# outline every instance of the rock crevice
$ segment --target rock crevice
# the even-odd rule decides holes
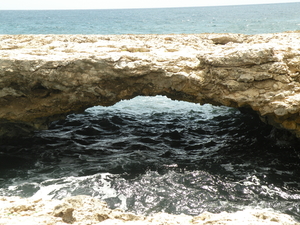
[[[165,95],[173,99],[181,100],[203,104],[208,103],[240,108],[245,107],[257,112],[264,121],[273,125],[290,131],[300,138],[300,75],[300,33],[281,33],[254,35],[229,34],[159,35],[0,35],[0,136],[7,136],[18,135],[21,131],[29,132],[36,129],[47,129],[48,124],[52,121],[63,118],[68,114],[80,112],[89,107],[97,105],[110,106],[123,99],[129,99],[139,95],[151,96],[158,95]]]

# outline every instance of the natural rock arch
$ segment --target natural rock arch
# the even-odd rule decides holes
[[[68,114],[76,112],[80,112],[89,107],[97,105],[109,106],[123,99],[129,99],[139,95],[151,96],[156,95],[165,95],[169,98],[204,104],[208,103],[233,107],[245,107],[251,109],[259,114],[263,121],[278,127],[286,129],[300,137],[300,86],[299,82],[300,66],[300,33],[284,33],[280,34],[249,35],[233,34],[162,35],[0,35],[0,135],[16,135],[21,131],[30,131],[34,129],[47,129],[49,122],[62,118]]]

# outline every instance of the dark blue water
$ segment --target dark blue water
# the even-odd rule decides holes
[[[103,10],[67,10],[15,11],[0,11],[0,34],[100,34],[142,34],[155,33],[159,34],[174,33],[204,33],[209,32],[222,33],[226,32],[247,34],[280,32],[300,29],[300,3],[291,3],[287,4],[275,4],[236,6],[181,8],[143,9],[125,9]]]
[[[204,211],[217,212],[226,211],[230,212],[250,208],[269,208],[292,215],[300,221],[300,157],[299,142],[288,134],[263,124],[255,115],[241,113],[235,109],[173,101],[162,96],[154,97],[138,97],[129,101],[123,101],[111,107],[94,107],[86,110],[84,114],[70,115],[66,120],[54,122],[48,131],[36,132],[33,137],[19,138],[0,146],[0,195],[16,195],[25,197],[60,198],[72,195],[85,194],[105,200],[111,208],[119,207],[135,213],[150,214],[156,212],[181,213],[196,215]],[[0,34],[44,34],[48,33],[65,34],[170,33],[227,32],[250,33],[268,33],[299,29],[300,19],[299,12],[300,3],[287,4],[167,9],[100,10],[54,11],[0,11]]]
[[[86,194],[104,199],[112,207],[119,207],[132,212],[147,214],[164,211],[170,213],[183,213],[196,215],[204,211],[216,212],[227,211],[231,212],[249,207],[270,208],[299,217],[300,195],[299,187],[300,181],[300,153],[297,148],[298,142],[288,135],[262,123],[256,116],[241,113],[235,109],[173,101],[161,96],[155,97],[138,97],[132,100],[120,102],[111,107],[94,107],[79,115],[70,115],[66,120],[54,122],[49,130],[36,133],[34,137],[16,139],[13,143],[2,146],[0,174],[1,180],[0,195],[17,195],[25,197],[61,198],[71,195]]]

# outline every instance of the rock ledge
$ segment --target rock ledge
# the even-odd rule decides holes
[[[47,129],[49,122],[63,118],[70,113],[82,112],[86,108],[97,105],[110,106],[123,99],[129,99],[139,95],[151,96],[156,95],[165,95],[173,99],[181,100],[203,104],[208,103],[240,108],[248,108],[258,113],[262,120],[277,127],[285,129],[300,137],[300,33],[282,33],[278,34],[247,35],[235,34],[153,35],[0,35],[0,136],[12,136],[38,129]]]
[[[124,212],[118,209],[112,210],[107,207],[106,203],[102,202],[98,199],[87,196],[70,197],[60,200],[24,199],[17,197],[0,197],[0,225],[22,225],[26,224],[35,225],[62,225],[66,224],[83,225],[163,225],[188,225],[196,224],[200,225],[217,224],[221,225],[232,224],[243,225],[247,224],[264,225],[273,225],[277,224],[284,225],[300,225],[289,216],[284,214],[277,213],[270,210],[250,210],[239,211],[235,213],[222,213],[218,214],[204,213],[194,217],[185,215],[173,215],[165,213],[160,213],[149,216],[141,216]]]

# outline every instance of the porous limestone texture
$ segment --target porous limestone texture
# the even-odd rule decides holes
[[[0,197],[0,225],[22,225],[26,224],[35,225],[65,225],[69,224],[78,225],[163,225],[210,225],[214,224],[225,225],[284,225],[300,225],[288,215],[277,213],[271,210],[259,210],[249,209],[232,213],[223,212],[219,214],[213,214],[207,212],[194,217],[186,215],[173,215],[165,213],[159,213],[149,216],[136,215],[131,213],[127,213],[118,209],[110,210],[105,203],[97,199],[87,196],[76,196],[66,198],[62,200],[50,200],[34,199],[30,198],[26,199],[22,199],[18,197]]]
[[[165,95],[173,99],[182,100],[201,104],[208,103],[239,108],[243,107],[251,109],[259,114],[262,120],[277,127],[290,131],[300,138],[300,33],[286,32],[287,33],[252,35],[232,34],[128,35],[0,35],[0,136],[12,136],[38,129],[47,129],[49,122],[62,118],[71,113],[81,112],[86,108],[97,105],[110,106],[123,99],[130,99],[139,95],[149,96],[160,95]]]

